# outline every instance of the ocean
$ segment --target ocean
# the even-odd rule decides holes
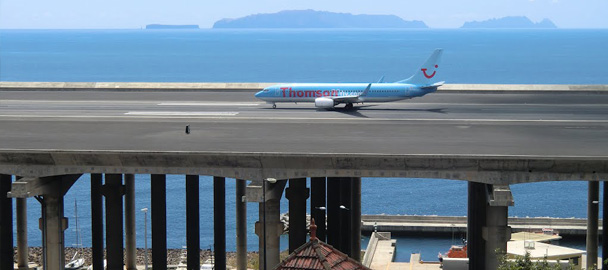
[[[237,30],[204,29],[200,30],[0,30],[0,81],[135,82],[375,82],[383,75],[388,83],[409,77],[436,47],[445,49],[439,75],[448,83],[608,84],[608,54],[605,49],[608,39],[608,30],[467,30],[461,29],[445,30]]]
[[[547,84],[608,84],[608,53],[604,50],[608,40],[608,30],[376,30],[223,30],[213,29],[191,30],[138,30],[0,30],[0,81],[103,82],[374,82],[384,75],[387,81],[396,81],[409,77],[435,48],[444,48],[444,56],[438,74],[448,83]],[[455,180],[364,178],[362,182],[362,214],[441,215],[465,216],[467,211],[467,183]],[[587,182],[575,181],[512,185],[515,206],[509,208],[509,216],[582,218],[586,217]],[[185,247],[185,176],[167,176],[168,248]],[[65,216],[70,219],[70,227],[66,232],[66,247],[75,244],[74,199],[77,203],[84,246],[90,246],[90,177],[85,174],[65,196]],[[410,252],[421,252],[424,261],[436,260],[437,253],[447,251],[450,245],[460,243],[460,235],[446,238],[397,237],[397,261],[408,261]],[[201,248],[213,248],[212,181],[210,177],[201,176]],[[149,176],[136,175],[137,245],[143,247],[144,215],[138,209],[150,207]],[[234,179],[227,179],[227,250],[235,251]],[[37,220],[40,216],[40,205],[35,199],[28,199],[28,236],[30,246],[40,246],[41,238]],[[253,232],[253,226],[258,214],[257,203],[249,203],[248,208],[248,250],[257,250],[257,237]],[[563,240],[560,244],[584,249],[584,240]],[[281,212],[287,212],[287,199],[282,199]],[[283,237],[281,247],[287,249],[287,238]]]

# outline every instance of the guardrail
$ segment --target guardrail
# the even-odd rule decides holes
[[[192,91],[215,90],[246,91],[257,91],[277,83],[254,82],[250,83],[246,82],[212,82],[190,83],[134,82],[14,82],[0,81],[0,91]],[[439,88],[439,91],[464,91],[468,92],[487,91],[499,92],[504,91],[525,91],[558,92],[597,92],[608,93],[608,85],[569,85],[547,84],[445,84]]]

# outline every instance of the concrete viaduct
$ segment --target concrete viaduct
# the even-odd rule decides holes
[[[321,225],[327,216],[327,227],[320,226],[317,236],[355,259],[359,259],[361,222],[361,177],[441,178],[468,181],[468,230],[469,269],[493,269],[497,265],[493,250],[500,249],[505,250],[510,234],[507,218],[509,205],[514,204],[508,185],[527,182],[581,180],[589,181],[589,193],[587,251],[592,265],[597,257],[599,182],[608,178],[608,156],[576,155],[396,154],[204,151],[96,150],[71,150],[17,149],[0,149],[0,232],[0,269],[11,269],[13,264],[12,229],[12,203],[16,202],[18,261],[21,267],[27,258],[27,234],[22,230],[26,209],[23,198],[36,197],[42,204],[42,225],[45,270],[64,269],[63,232],[67,224],[63,214],[63,196],[74,182],[83,174],[91,174],[91,189],[93,253],[93,270],[102,269],[104,242],[107,250],[108,269],[122,269],[124,263],[128,269],[135,269],[134,198],[134,174],[150,174],[152,205],[152,249],[154,269],[166,269],[166,211],[165,180],[167,174],[185,175],[186,180],[188,261],[188,269],[199,269],[198,193],[189,191],[198,190],[198,175],[214,175],[214,231],[217,269],[222,269],[225,264],[225,217],[224,181],[226,177],[238,179],[237,192],[237,242],[238,269],[244,269],[245,244],[244,233],[246,202],[259,202],[260,218],[256,226],[260,247],[260,269],[272,269],[279,261],[279,200],[288,181],[290,186],[285,192],[290,204],[290,229],[289,250],[293,250],[305,242],[305,229],[306,202],[310,195],[312,216]],[[125,240],[126,262],[123,262],[123,236]],[[311,188],[306,187],[305,178],[311,178]],[[105,216],[102,210],[102,195],[105,199]],[[101,226],[104,215],[107,221],[105,230]],[[345,206],[351,211],[340,211],[340,206]],[[603,221],[608,220],[605,210]],[[160,85],[159,89],[172,88]],[[608,190],[604,184],[604,195]],[[246,180],[251,181],[246,188]]]

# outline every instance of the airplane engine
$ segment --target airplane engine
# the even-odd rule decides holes
[[[335,103],[333,99],[322,97],[315,99],[315,106],[319,108],[333,108],[335,105]]]

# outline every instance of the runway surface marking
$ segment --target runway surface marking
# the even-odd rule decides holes
[[[165,102],[157,104],[159,106],[258,106],[264,103],[246,102]]]
[[[154,119],[175,118],[207,119],[238,120],[250,121],[261,120],[313,121],[319,123],[323,121],[382,121],[405,122],[433,122],[437,123],[442,122],[446,123],[453,122],[486,123],[559,123],[584,124],[608,124],[608,120],[600,120],[584,119],[576,120],[554,119],[486,119],[478,118],[474,119],[462,118],[447,119],[443,118],[366,118],[321,117],[317,118],[311,117],[255,117],[237,116],[241,112],[190,112],[168,111],[134,111],[116,115],[54,115],[50,114],[40,115],[4,115],[0,114],[0,118],[5,118],[6,121],[9,118],[45,118],[68,119],[89,119],[93,118],[104,119],[119,119],[123,117],[137,117]]]
[[[127,115],[131,115],[152,116],[234,116],[239,114],[239,112],[191,112],[169,111],[134,111],[132,112],[128,112],[124,114]]]

